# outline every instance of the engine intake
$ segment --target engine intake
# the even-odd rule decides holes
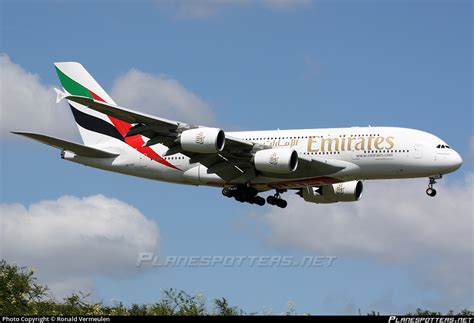
[[[264,150],[256,151],[254,158],[254,163],[256,169],[263,172],[274,173],[290,173],[296,170],[298,165],[298,155],[296,151],[292,149],[268,149]]]
[[[183,131],[180,137],[180,142],[182,149],[189,152],[202,153],[214,153],[219,152],[223,150],[225,145],[225,134],[223,130],[216,128],[197,128]]]
[[[363,183],[360,181],[351,181],[349,182],[339,183],[335,184],[313,187],[309,186],[302,189],[302,194],[301,194],[305,201],[315,203],[328,203],[345,202],[358,201],[361,197],[363,190]]]

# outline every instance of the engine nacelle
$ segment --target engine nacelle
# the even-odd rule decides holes
[[[347,202],[356,201],[360,199],[363,191],[363,183],[360,181],[352,181],[348,182],[312,187],[306,187],[302,189],[302,196],[305,201],[315,203],[326,203]]]
[[[219,152],[223,150],[225,145],[225,134],[223,130],[216,128],[206,128],[198,128],[182,131],[180,138],[180,142],[181,146],[184,151],[199,153],[214,153]]]
[[[296,151],[292,149],[267,149],[265,150],[261,150],[256,152],[254,158],[254,163],[256,169],[263,172],[276,173],[288,173],[292,172],[296,170],[298,165],[298,155]]]

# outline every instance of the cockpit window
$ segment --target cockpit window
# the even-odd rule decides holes
[[[445,148],[449,149],[451,148],[447,145],[444,145],[440,144],[435,147],[437,148],[444,149]]]

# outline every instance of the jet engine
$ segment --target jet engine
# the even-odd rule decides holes
[[[264,172],[273,173],[290,173],[296,170],[298,165],[298,155],[296,151],[292,149],[268,149],[264,150],[260,150],[255,153],[254,160],[255,168],[260,171]]]
[[[223,130],[216,128],[208,128],[204,127],[202,128],[198,128],[182,131],[180,138],[180,142],[181,146],[184,151],[199,153],[214,153],[219,152],[223,150],[225,145],[225,134]]]
[[[319,203],[326,203],[347,202],[356,201],[360,199],[363,191],[363,183],[360,181],[351,181],[347,182],[327,185],[313,187],[309,186],[304,188],[300,191],[300,195],[303,197],[306,202]]]

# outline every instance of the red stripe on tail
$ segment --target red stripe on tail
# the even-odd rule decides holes
[[[161,156],[154,151],[151,147],[143,147],[144,141],[141,135],[137,135],[126,137],[125,136],[129,131],[132,126],[131,124],[122,120],[109,116],[108,116],[110,120],[119,132],[124,138],[126,143],[130,146],[138,151],[142,154],[166,166],[179,170],[180,169],[170,163]],[[95,100],[108,103],[96,94],[90,90],[89,91],[94,99]]]

